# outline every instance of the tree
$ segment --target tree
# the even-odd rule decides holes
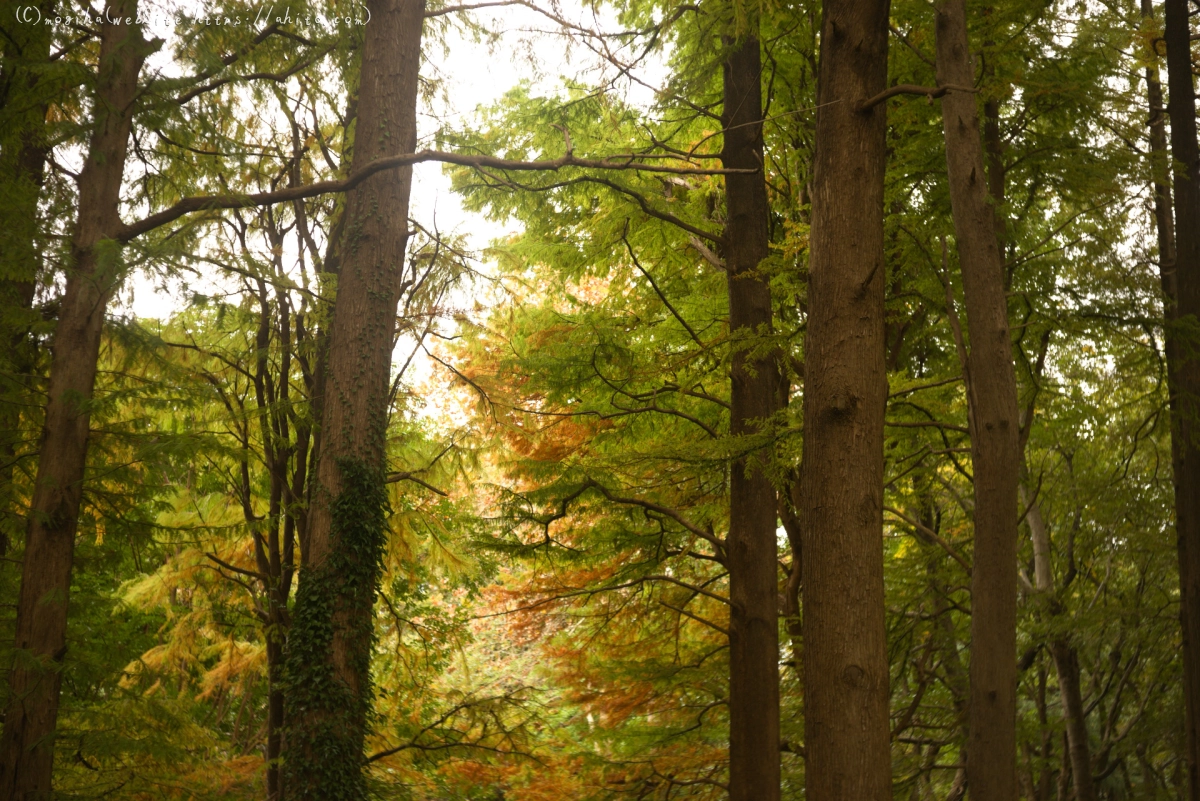
[[[363,745],[369,726],[372,694],[370,668],[374,638],[372,612],[379,581],[379,564],[386,537],[385,440],[397,303],[411,286],[402,267],[406,254],[411,167],[372,176],[348,193],[336,299],[329,334],[327,372],[322,389],[321,443],[316,463],[313,503],[308,513],[305,566],[301,573],[287,654],[287,731],[284,747],[285,782],[289,796],[298,799],[364,798]],[[370,5],[372,23],[366,30],[360,73],[352,170],[397,153],[414,153],[416,146],[416,108],[424,0],[381,0]]]
[[[1020,466],[1016,379],[1013,366],[1003,268],[986,182],[978,113],[971,87],[975,79],[968,42],[966,6],[962,0],[939,2],[936,12],[937,76],[939,87],[948,89],[942,100],[948,182],[970,334],[970,346],[958,344],[967,391],[974,488],[974,552],[971,586],[972,599],[969,722],[967,778],[973,798],[983,801],[1008,801],[1016,796],[1016,710],[1017,494]]]
[[[804,383],[804,451],[801,471],[803,544],[803,616],[807,795],[815,798],[884,800],[891,797],[888,703],[889,673],[885,641],[882,535],[883,431],[887,384],[884,357],[884,286],[883,192],[886,124],[884,105],[861,106],[884,90],[887,81],[888,0],[828,0],[824,3],[818,85]]]
[[[1180,615],[1183,632],[1184,678],[1189,777],[1192,800],[1200,799],[1200,432],[1200,359],[1196,355],[1196,325],[1200,318],[1200,147],[1197,135],[1189,5],[1187,0],[1164,0],[1169,92],[1168,109],[1174,169],[1174,220],[1175,226],[1174,279],[1176,294],[1174,327],[1182,334],[1175,350],[1175,413],[1172,418],[1175,445],[1176,527],[1178,541],[1180,586]]]
[[[96,112],[87,158],[79,182],[79,210],[72,241],[72,263],[56,331],[41,452],[29,518],[17,620],[17,647],[24,651],[9,673],[9,701],[0,748],[0,785],[10,799],[39,798],[50,793],[54,735],[61,678],[60,665],[65,653],[69,587],[88,438],[89,414],[105,308],[120,274],[119,256],[108,241],[120,223],[118,208],[138,80],[143,60],[155,47],[143,39],[140,25],[123,22],[137,16],[136,0],[122,0],[111,7],[101,28],[101,50],[97,69]]]
[[[729,531],[726,545],[730,584],[730,799],[770,801],[779,797],[779,712],[776,499],[766,454],[748,449],[730,465]],[[772,330],[772,306],[769,279],[760,268],[768,255],[768,204],[764,173],[761,98],[761,66],[757,16],[751,14],[745,31],[727,56],[724,67],[722,164],[727,168],[753,170],[750,174],[725,176],[727,219],[722,242],[728,279],[730,335],[734,342],[731,368],[730,435],[751,438],[767,425],[780,406],[781,380],[775,354],[765,351],[760,340]]]

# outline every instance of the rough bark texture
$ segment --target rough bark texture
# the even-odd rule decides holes
[[[1018,493],[1020,454],[1017,393],[1007,313],[1003,265],[998,245],[996,220],[988,198],[978,111],[973,93],[951,90],[942,99],[949,186],[971,344],[964,369],[967,389],[975,501],[972,594],[969,726],[967,777],[973,801],[1013,801],[1018,795],[1016,744],[1016,644]],[[936,7],[937,76],[939,85],[971,86],[975,80],[968,45],[964,0],[947,0]]]
[[[288,682],[284,766],[287,797],[301,799],[365,798],[362,746],[369,726],[371,691],[369,670],[373,628],[371,620],[385,523],[385,433],[396,308],[404,288],[402,277],[407,238],[411,167],[373,175],[348,194],[344,245],[331,329],[323,401],[321,443],[304,560],[288,644],[287,668]],[[372,20],[365,30],[352,170],[381,157],[413,152],[416,144],[416,103],[424,0],[375,0],[368,4]]]
[[[825,0],[823,10],[818,81],[807,324],[802,477],[803,614],[807,797],[824,801],[883,801],[891,798],[888,666],[886,649],[882,542],[883,428],[887,386],[885,367],[883,190],[886,120],[884,103],[860,112],[857,104],[883,91],[886,83],[889,1],[885,0]]]
[[[1187,0],[1165,0],[1165,31],[1169,80],[1169,108],[1172,151],[1175,165],[1175,254],[1174,269],[1177,317],[1173,326],[1179,338],[1174,373],[1176,385],[1172,432],[1177,453],[1175,475],[1176,522],[1181,594],[1180,614],[1183,633],[1184,688],[1190,794],[1193,801],[1200,799],[1200,327],[1200,232],[1200,148],[1197,141],[1195,99]]]
[[[734,462],[731,469],[730,524],[727,545],[727,566],[730,577],[730,801],[771,801],[780,795],[779,679],[776,494],[765,468],[766,455],[761,451]],[[724,66],[723,163],[726,168],[760,170],[754,174],[726,176],[727,219],[723,244],[728,276],[731,337],[742,346],[734,354],[731,367],[731,434],[752,436],[775,411],[781,383],[774,357],[749,351],[771,327],[772,311],[769,281],[757,269],[768,254],[768,204],[763,172],[761,57],[756,24],[751,24],[748,33],[729,54]]]
[[[16,657],[9,676],[10,693],[0,748],[0,797],[8,799],[40,799],[49,797],[62,664],[65,655],[68,602],[76,527],[81,498],[89,428],[89,402],[92,396],[105,308],[119,277],[117,252],[100,244],[119,229],[119,197],[140,67],[149,51],[139,26],[107,23],[102,24],[93,134],[79,184],[78,216],[72,242],[72,269],[68,276],[55,336],[39,464],[29,518],[17,615]],[[136,0],[116,0],[104,18],[136,18]]]

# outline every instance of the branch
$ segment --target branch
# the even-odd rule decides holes
[[[612,494],[607,488],[595,481],[590,481],[587,486],[597,489],[602,494],[610,501],[619,504],[635,506],[669,517],[689,531],[713,545],[718,555],[724,554],[724,548],[721,542],[713,535],[686,519],[682,514],[675,510],[652,502],[636,498],[620,497]]]
[[[205,554],[205,557],[225,568],[232,571],[269,584],[269,577],[262,573],[237,567],[229,563],[224,561],[213,554]]]
[[[759,170],[676,167],[639,163],[640,156],[633,154],[595,159],[579,158],[570,153],[554,160],[528,161],[511,160],[482,155],[470,155],[424,150],[418,152],[377,159],[354,172],[345,179],[322,181],[269,192],[222,195],[203,195],[184,198],[168,208],[128,225],[122,224],[113,238],[123,244],[194,211],[257,207],[305,199],[325,194],[345,192],[356,187],[368,178],[382,171],[429,162],[445,163],[474,168],[516,171],[555,171],[568,167],[602,170],[633,170],[646,172],[689,175],[750,174]],[[690,230],[707,238],[713,237],[702,230]]]
[[[936,87],[927,87],[910,84],[898,84],[868,99],[861,101],[855,109],[860,112],[864,112],[883,102],[895,96],[907,94],[916,95],[925,95],[930,102],[935,98],[939,98],[951,91],[959,91],[971,93],[976,93],[980,90],[973,88],[949,84]]]
[[[711,621],[689,612],[684,609],[671,605],[660,599],[659,603],[667,608],[715,630],[723,634],[728,637],[730,636],[729,630]]]
[[[424,481],[416,476],[411,472],[388,473],[384,483],[396,483],[402,481],[412,481],[417,483],[435,493],[444,497],[448,497],[448,493]]]
[[[646,278],[660,299],[675,318],[684,328],[694,341],[704,350],[705,346],[694,330],[671,303],[650,274],[640,263],[632,246],[627,237],[630,222],[627,217],[621,238],[633,263]]]
[[[916,532],[925,538],[937,544],[966,570],[968,577],[972,572],[971,567],[961,555],[947,542],[935,532],[918,521],[914,520],[895,508],[885,506],[884,511],[891,513],[909,525],[913,527]]]

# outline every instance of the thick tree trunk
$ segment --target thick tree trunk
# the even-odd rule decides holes
[[[1175,401],[1172,432],[1178,453],[1175,462],[1176,520],[1181,598],[1180,614],[1183,634],[1184,689],[1190,795],[1193,801],[1200,801],[1200,341],[1193,341],[1189,332],[1189,340],[1178,344],[1175,362]],[[1169,108],[1172,151],[1176,168],[1174,184],[1176,234],[1174,269],[1177,320],[1189,329],[1200,323],[1200,147],[1197,140],[1196,112],[1187,0],[1165,0],[1165,31],[1169,80]],[[1181,335],[1185,327],[1173,326]]]
[[[306,565],[302,572],[288,642],[284,780],[289,799],[357,799],[366,797],[362,750],[371,708],[370,659],[373,636],[373,609],[386,521],[385,444],[392,345],[406,249],[411,168],[373,175],[347,196],[346,233],[330,336],[315,493],[308,523]],[[353,170],[379,157],[412,152],[416,144],[416,105],[424,0],[374,0],[368,4],[372,23],[365,28],[354,150]]]
[[[117,255],[99,244],[118,229],[120,192],[140,68],[149,50],[138,26],[105,22],[102,26],[95,109],[95,126],[79,183],[78,218],[72,240],[72,260],[55,335],[48,396],[36,482],[29,518],[17,617],[16,648],[20,652],[9,674],[10,692],[0,749],[0,797],[20,800],[49,797],[62,662],[66,649],[67,614],[75,533],[81,498],[89,428],[89,402],[92,397],[105,307],[119,279]],[[117,0],[104,15],[106,19],[137,18],[136,0]]]
[[[827,0],[823,3],[812,204],[804,408],[804,450],[802,466],[803,610],[807,797],[824,801],[883,801],[892,798],[889,715],[889,670],[886,648],[882,542],[883,428],[887,388],[885,367],[883,185],[885,165],[886,112],[883,103],[861,111],[858,105],[886,87],[889,0]]]
[[[775,490],[766,472],[767,453],[761,451],[735,461],[731,468],[730,522],[727,546],[727,565],[730,577],[730,801],[771,801],[780,795],[778,599]],[[724,63],[723,165],[730,169],[754,169],[754,174],[726,176],[727,220],[723,243],[728,276],[731,337],[736,347],[731,366],[731,435],[753,435],[777,409],[781,379],[773,356],[752,356],[749,351],[771,329],[772,311],[769,280],[757,270],[768,254],[768,206],[763,165],[760,45],[755,18]]]
[[[1017,796],[1016,722],[1017,492],[1020,464],[1017,392],[1010,341],[1002,260],[998,249],[996,221],[988,198],[978,112],[973,93],[951,90],[942,100],[949,184],[971,344],[964,371],[967,386],[975,496],[968,754],[967,777],[974,801],[1014,801]],[[940,85],[970,86],[974,81],[967,36],[964,0],[947,0],[936,7],[937,78]]]

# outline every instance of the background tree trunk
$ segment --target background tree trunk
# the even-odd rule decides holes
[[[730,576],[730,801],[772,801],[780,796],[780,767],[778,599],[775,490],[765,470],[770,454],[760,451],[732,463],[727,565]],[[760,45],[757,36],[757,18],[752,16],[745,34],[724,62],[723,165],[730,169],[755,169],[755,174],[726,175],[727,221],[723,241],[728,279],[731,337],[736,344],[731,367],[731,435],[753,435],[777,409],[781,378],[774,357],[750,352],[771,329],[772,311],[769,279],[757,270],[768,254],[768,206],[763,165]]]
[[[1082,695],[1078,652],[1064,633],[1067,627],[1060,623],[1055,626],[1056,634],[1047,645],[1055,664],[1068,748],[1067,754],[1072,768],[1076,801],[1096,801],[1097,796],[1092,775],[1090,744]],[[1049,531],[1045,523],[1037,498],[1021,487],[1021,503],[1027,507],[1026,519],[1029,525],[1034,556],[1034,587],[1045,598],[1050,619],[1062,616],[1063,608],[1056,594],[1051,559],[1052,550]]]
[[[290,799],[357,799],[366,797],[362,750],[371,708],[370,659],[374,631],[372,613],[386,528],[385,441],[396,308],[404,289],[402,276],[407,240],[411,168],[374,175],[348,194],[344,240],[331,328],[323,399],[321,437],[305,556],[288,643],[284,784]],[[380,157],[412,152],[416,144],[416,106],[424,0],[375,0],[368,5],[372,20],[365,30],[352,170]]]
[[[967,779],[974,801],[1013,801],[1017,796],[1016,719],[1017,491],[1020,467],[1020,449],[1017,392],[1008,322],[1003,266],[998,245],[996,220],[988,198],[978,111],[973,93],[951,90],[942,100],[949,186],[971,344],[963,372],[967,387],[975,502],[972,592],[969,728]],[[939,85],[973,86],[964,0],[948,0],[938,5],[936,15],[937,78]]]
[[[1169,85],[1169,106],[1171,142],[1175,166],[1175,249],[1174,272],[1177,296],[1175,329],[1185,341],[1179,343],[1174,374],[1176,383],[1172,433],[1178,449],[1175,474],[1176,521],[1181,598],[1180,614],[1183,636],[1184,687],[1190,793],[1193,801],[1200,799],[1200,338],[1194,328],[1200,324],[1200,148],[1197,141],[1195,99],[1187,0],[1166,0],[1164,5]]]
[[[65,655],[68,604],[75,537],[87,451],[91,401],[106,305],[120,278],[118,249],[100,246],[118,230],[120,193],[140,69],[149,50],[138,25],[110,24],[107,19],[137,18],[137,0],[117,0],[104,14],[97,79],[94,128],[86,161],[79,179],[78,217],[72,241],[72,260],[55,335],[48,396],[36,482],[29,517],[16,624],[16,657],[9,676],[10,692],[0,747],[0,797],[20,800],[49,797],[62,664]]]
[[[0,228],[0,349],[0,449],[0,556],[7,554],[13,538],[19,535],[24,518],[17,506],[12,483],[18,446],[21,439],[21,407],[25,401],[28,380],[36,361],[36,349],[29,332],[35,316],[31,314],[41,262],[38,206],[48,150],[46,139],[47,92],[36,68],[49,62],[53,32],[49,25],[7,24],[3,45],[3,67],[0,71],[0,194],[5,222]],[[47,0],[38,9],[43,18],[53,17],[54,3]]]
[[[892,798],[889,716],[889,669],[886,649],[882,543],[883,427],[887,388],[885,365],[883,192],[886,116],[883,103],[861,112],[857,105],[886,88],[889,0],[827,0],[823,4],[817,98],[816,148],[813,177],[804,410],[804,451],[802,463],[803,609],[807,797],[824,801],[884,801]]]

